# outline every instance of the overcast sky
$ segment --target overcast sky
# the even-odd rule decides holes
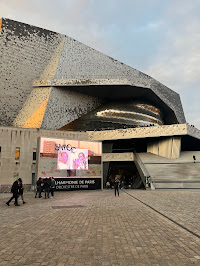
[[[77,40],[151,76],[173,90],[180,94],[181,99],[187,122],[194,125],[200,129],[200,92],[199,88],[200,84],[200,0],[94,0],[0,0],[0,17],[4,17],[65,34]]]

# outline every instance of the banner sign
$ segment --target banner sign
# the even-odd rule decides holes
[[[85,190],[89,189],[90,190],[101,189],[101,179],[99,178],[89,178],[79,179],[59,178],[55,178],[55,189],[59,191],[60,190]]]

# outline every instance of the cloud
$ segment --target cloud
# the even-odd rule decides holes
[[[200,18],[197,14],[197,10],[200,10],[200,5],[198,1],[193,1],[193,5],[187,1],[182,1],[180,7],[177,0],[174,5],[170,5],[170,7],[167,11],[164,18],[163,18],[165,22],[163,30],[165,30],[165,34],[162,43],[161,43],[154,60],[151,63],[146,69],[144,67],[145,72],[180,94],[185,112],[187,120],[200,128],[200,121],[197,117],[200,110],[199,106],[200,98],[199,86],[200,80],[200,36],[199,32],[200,24]]]
[[[0,17],[3,17],[26,23],[32,25],[50,30],[64,34],[91,46],[97,49],[104,47],[105,42],[100,41],[104,31],[102,26],[95,23],[90,23],[90,19],[84,15],[92,11],[91,7],[93,0],[75,0],[71,1],[67,0],[59,0],[55,1],[49,0],[33,0],[35,1],[27,0],[1,0]]]

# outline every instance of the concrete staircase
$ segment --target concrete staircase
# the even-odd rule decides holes
[[[194,189],[196,188],[200,188],[200,151],[187,151],[185,152],[181,152],[180,158],[176,159],[169,159],[150,153],[138,153],[138,155],[145,166],[151,177],[155,189],[174,188],[190,188]],[[195,164],[193,159],[194,154],[196,158]]]

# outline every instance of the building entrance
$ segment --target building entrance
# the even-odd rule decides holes
[[[109,181],[113,186],[114,179],[116,175],[120,181],[120,188],[128,189],[145,189],[144,185],[138,171],[134,162],[110,162],[109,165],[107,181]]]

